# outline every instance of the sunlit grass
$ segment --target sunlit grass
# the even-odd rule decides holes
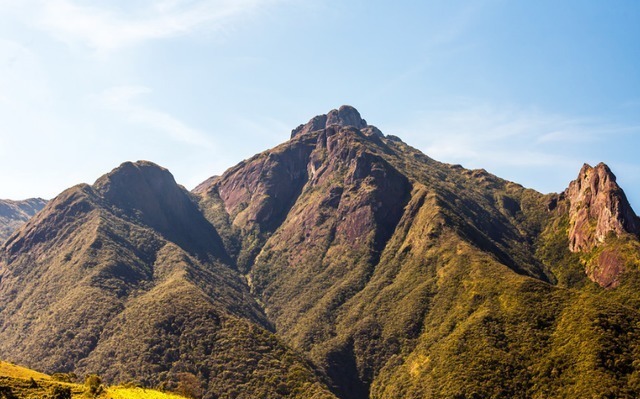
[[[111,387],[110,387],[107,391],[107,398],[112,399],[184,399],[183,397],[175,394],[167,393],[148,389],[140,388]]]
[[[8,377],[26,379],[33,378],[37,380],[50,380],[51,377],[43,373],[38,372],[30,369],[19,366],[6,362],[0,361],[0,376],[4,376]]]

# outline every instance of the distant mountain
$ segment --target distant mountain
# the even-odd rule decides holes
[[[232,397],[378,399],[415,398],[568,398],[601,397],[631,398],[640,396],[640,223],[607,165],[585,166],[563,193],[545,195],[479,170],[441,163],[367,123],[353,107],[343,106],[294,129],[289,141],[242,162],[218,176],[211,177],[189,193],[177,185],[167,171],[149,162],[125,163],[90,186],[80,185],[61,194],[0,248],[0,357],[28,365],[40,364],[47,371],[99,372],[109,381],[139,380],[146,385],[176,386],[180,374],[189,372],[201,381],[205,398]]]
[[[39,198],[33,198],[21,201],[5,200],[0,200],[0,242],[5,241],[12,233],[23,225],[28,220],[45,206],[47,202],[46,200]]]

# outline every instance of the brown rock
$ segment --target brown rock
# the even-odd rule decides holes
[[[640,229],[637,219],[623,191],[616,182],[616,178],[607,165],[601,163],[594,167],[584,164],[577,179],[571,182],[565,193],[570,205],[570,228],[569,232],[570,250],[574,252],[587,251],[604,242],[606,237],[610,233],[614,233],[618,236],[625,233],[638,234]]]
[[[298,126],[296,129],[292,130],[291,138],[311,132],[324,129],[332,125],[347,126],[351,126],[360,129],[368,128],[365,134],[372,135],[383,136],[379,129],[372,126],[368,126],[366,121],[362,119],[360,113],[353,107],[348,105],[344,105],[337,109],[331,110],[328,114],[315,116],[306,124]]]
[[[588,270],[587,274],[590,279],[605,288],[615,288],[619,283],[619,277],[625,270],[624,266],[625,262],[615,250],[604,250],[598,257],[597,265],[592,270]]]

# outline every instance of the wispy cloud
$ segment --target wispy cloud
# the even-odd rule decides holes
[[[611,139],[612,135],[640,134],[640,126],[623,126],[588,117],[576,117],[544,112],[538,109],[475,103],[468,101],[447,108],[428,112],[420,115],[406,125],[393,127],[389,133],[400,135],[414,142],[429,155],[445,162],[460,163],[472,167],[502,168],[515,167],[572,167],[584,160],[574,159],[579,151],[566,151],[567,147],[593,149],[595,143]]]
[[[152,92],[148,87],[140,86],[117,86],[106,90],[96,97],[97,103],[101,106],[107,109],[118,113],[127,120],[135,124],[157,131],[164,133],[167,137],[175,141],[183,143],[211,149],[216,147],[213,141],[205,132],[191,127],[182,121],[168,113],[164,112],[142,104],[140,100],[143,96]]]
[[[122,3],[120,7],[104,2],[89,4],[75,0],[22,0],[22,1],[4,1],[37,28],[44,30],[53,36],[70,44],[81,44],[98,51],[109,51],[125,47],[134,46],[147,41],[185,35],[198,30],[209,31],[225,31],[231,29],[245,17],[252,15],[276,3],[280,3],[284,0],[182,0],[146,1]]]

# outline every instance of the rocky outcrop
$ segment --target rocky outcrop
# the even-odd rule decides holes
[[[616,178],[607,165],[600,163],[595,167],[585,164],[580,171],[578,178],[570,183],[564,193],[569,205],[569,249],[573,252],[588,252],[597,247],[603,247],[601,252],[587,267],[585,272],[590,279],[605,288],[615,288],[619,283],[620,277],[626,270],[624,257],[620,256],[615,245],[607,245],[607,236],[614,235],[618,237],[626,235],[633,235],[637,236],[640,232],[640,224],[623,191],[616,182]]]
[[[291,138],[311,132],[321,130],[333,125],[344,126],[351,126],[358,129],[362,129],[365,134],[382,136],[380,130],[372,126],[368,126],[366,120],[362,119],[360,113],[353,107],[348,105],[344,105],[337,109],[331,110],[328,114],[315,116],[308,123],[303,124],[292,130]]]
[[[578,178],[570,183],[565,192],[565,196],[569,202],[570,206],[569,214],[570,220],[570,228],[569,232],[570,250],[574,252],[587,251],[604,242],[608,234],[614,233],[618,236],[627,233],[638,235],[640,228],[637,217],[634,213],[623,191],[616,182],[616,178],[607,165],[600,163],[595,167],[585,164],[580,171]]]

